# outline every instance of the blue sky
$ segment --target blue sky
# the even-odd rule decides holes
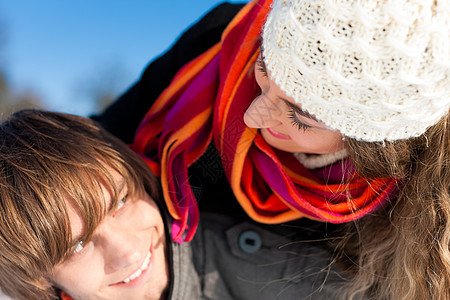
[[[113,78],[112,89],[118,94],[132,84],[139,76],[148,62],[168,48],[183,30],[211,8],[222,2],[214,0],[130,0],[0,0],[0,23],[6,35],[6,43],[1,50],[0,62],[9,82],[16,91],[31,91],[44,100],[48,109],[86,115],[92,110],[88,97],[82,92],[89,85],[95,84],[96,80],[104,79],[106,74],[113,73],[120,74],[119,78]]]

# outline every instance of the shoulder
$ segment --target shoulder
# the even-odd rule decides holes
[[[237,295],[241,299],[327,299],[337,299],[336,291],[343,285],[342,272],[333,262],[332,254],[315,232],[316,228],[300,227],[288,224],[274,225],[262,225],[249,220],[237,220],[231,216],[220,214],[202,212],[200,227],[193,242],[194,249],[193,254],[195,267],[202,280],[203,294],[210,299],[236,299]],[[309,227],[309,222],[301,224]]]

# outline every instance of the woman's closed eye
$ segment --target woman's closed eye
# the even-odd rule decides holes
[[[263,77],[268,77],[267,69],[265,64],[262,59],[259,55],[256,61],[258,69],[258,71],[262,73],[265,76]]]
[[[313,127],[304,123],[297,117],[296,112],[292,109],[291,109],[288,114],[289,119],[291,119],[291,124],[297,127],[299,131],[300,130],[303,130],[304,132],[308,129]]]

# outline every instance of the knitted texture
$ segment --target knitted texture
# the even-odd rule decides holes
[[[314,115],[331,129],[339,131],[345,136],[371,142],[400,140],[418,136],[448,113],[450,105],[450,41],[450,0],[379,0],[346,1],[342,0],[275,0],[263,30],[263,58],[271,77],[279,87],[305,110]]]

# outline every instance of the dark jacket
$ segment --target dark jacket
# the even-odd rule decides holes
[[[192,242],[180,244],[173,242],[171,258],[171,290],[169,296],[170,300],[193,300],[200,299],[223,300],[269,300],[284,299],[288,300],[315,299],[337,299],[338,293],[342,280],[337,267],[331,263],[329,251],[320,243],[316,241],[312,230],[290,225],[275,225],[265,226],[245,221],[238,221],[230,215],[203,212],[197,232]]]

